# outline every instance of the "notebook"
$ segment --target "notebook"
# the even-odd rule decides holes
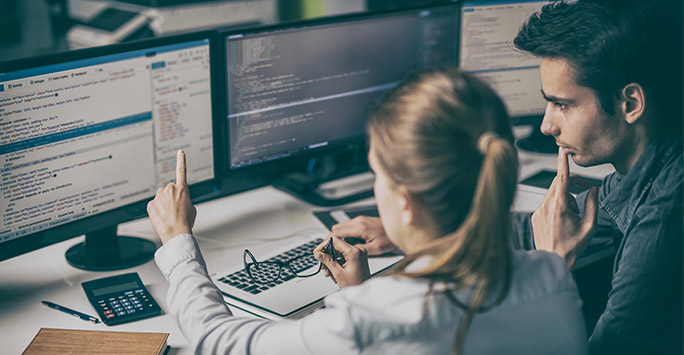
[[[240,259],[240,263],[223,271],[210,275],[212,280],[223,294],[225,299],[228,304],[258,316],[270,319],[293,318],[299,318],[320,307],[325,296],[335,293],[339,288],[331,279],[325,277],[323,271],[311,277],[297,277],[285,266],[281,272],[281,276],[274,282],[263,284],[256,283],[252,280],[244,269],[244,263]],[[285,261],[309,253],[327,237],[330,232],[322,230],[314,230],[294,237],[291,246],[282,249],[274,250],[256,256],[259,262],[276,260]],[[369,263],[371,274],[376,275],[386,270],[404,257],[400,255],[389,255],[377,257],[369,257]],[[298,264],[297,268],[317,267],[316,265]]]
[[[52,354],[89,354],[120,354],[143,355],[159,355],[168,353],[167,341],[169,333],[126,332],[120,331],[103,331],[85,330],[41,328],[22,354],[29,355]]]
[[[379,213],[376,205],[370,205],[368,206],[359,206],[350,208],[319,211],[314,212],[314,214],[327,228],[332,229],[332,226],[339,223],[344,222],[359,216],[379,217]]]

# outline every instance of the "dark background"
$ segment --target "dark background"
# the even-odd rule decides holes
[[[0,0],[0,62],[10,60],[42,55],[69,50],[65,34],[74,25],[80,21],[70,18],[68,8],[71,4],[69,0]],[[409,7],[425,3],[450,2],[449,0],[274,0],[275,8],[275,22],[356,12],[370,11],[388,8]],[[118,3],[129,3],[146,6],[175,6],[193,3],[230,2],[231,0],[125,0]],[[133,39],[150,37],[154,34],[149,30],[134,34]],[[250,0],[232,0],[245,2]]]

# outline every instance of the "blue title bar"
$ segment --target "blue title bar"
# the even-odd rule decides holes
[[[55,133],[3,145],[0,145],[0,155],[6,154],[31,148],[86,135],[133,124],[144,121],[151,120],[152,116],[151,112],[145,112],[140,114],[129,116],[95,124]]]
[[[161,53],[201,46],[210,44],[208,39],[203,39],[194,41],[175,44],[143,49],[127,52],[89,58],[56,64],[26,69],[5,73],[0,73],[0,82],[4,82],[14,80],[57,72],[90,66],[139,57],[152,56]]]

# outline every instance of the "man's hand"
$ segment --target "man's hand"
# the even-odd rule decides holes
[[[196,208],[191,204],[188,188],[186,181],[186,171],[185,154],[181,149],[177,152],[176,183],[171,182],[164,187],[158,189],[157,193],[154,199],[148,203],[147,209],[151,224],[163,243],[164,244],[175,236],[182,234],[190,234],[196,217]]]
[[[563,257],[569,268],[573,266],[577,258],[584,250],[595,233],[597,209],[597,202],[598,188],[594,187],[589,191],[585,203],[584,216],[580,218],[577,203],[573,196],[567,191],[571,182],[582,178],[575,176],[570,176],[569,172],[568,153],[560,147],[558,158],[558,167],[557,174],[542,202],[532,216],[532,222],[536,249],[552,251]]]
[[[364,242],[358,245],[364,248],[371,256],[383,254],[394,251],[398,248],[390,241],[385,232],[380,219],[376,217],[358,216],[351,220],[334,225],[330,235],[340,238],[355,238],[362,239]]]
[[[370,274],[367,255],[365,249],[357,247],[346,242],[343,239],[335,237],[329,237],[333,239],[333,245],[335,252],[341,254],[345,262],[341,266],[337,260],[333,260],[332,256],[324,251],[328,241],[327,239],[314,249],[314,256],[324,264],[324,268],[326,272],[326,276],[331,277],[334,282],[341,288],[348,286],[357,285],[370,278]]]

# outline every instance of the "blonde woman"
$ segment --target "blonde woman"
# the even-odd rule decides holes
[[[219,292],[207,276],[206,267],[191,233],[195,212],[189,200],[184,177],[185,159],[179,151],[178,181],[162,188],[148,207],[151,222],[164,244],[156,254],[156,261],[169,283],[168,307],[197,353],[348,354],[586,354],[586,337],[576,287],[562,259],[552,253],[512,251],[510,247],[510,209],[515,191],[518,163],[506,112],[499,98],[485,85],[470,76],[454,70],[418,72],[386,96],[370,118],[368,128],[370,143],[369,162],[376,175],[375,194],[382,222],[389,238],[407,256],[390,275],[369,280],[366,251],[335,237],[333,245],[346,261],[341,265],[323,251],[326,241],[313,252],[326,267],[326,272],[343,289],[325,299],[326,307],[300,320],[274,321],[233,317]]]

